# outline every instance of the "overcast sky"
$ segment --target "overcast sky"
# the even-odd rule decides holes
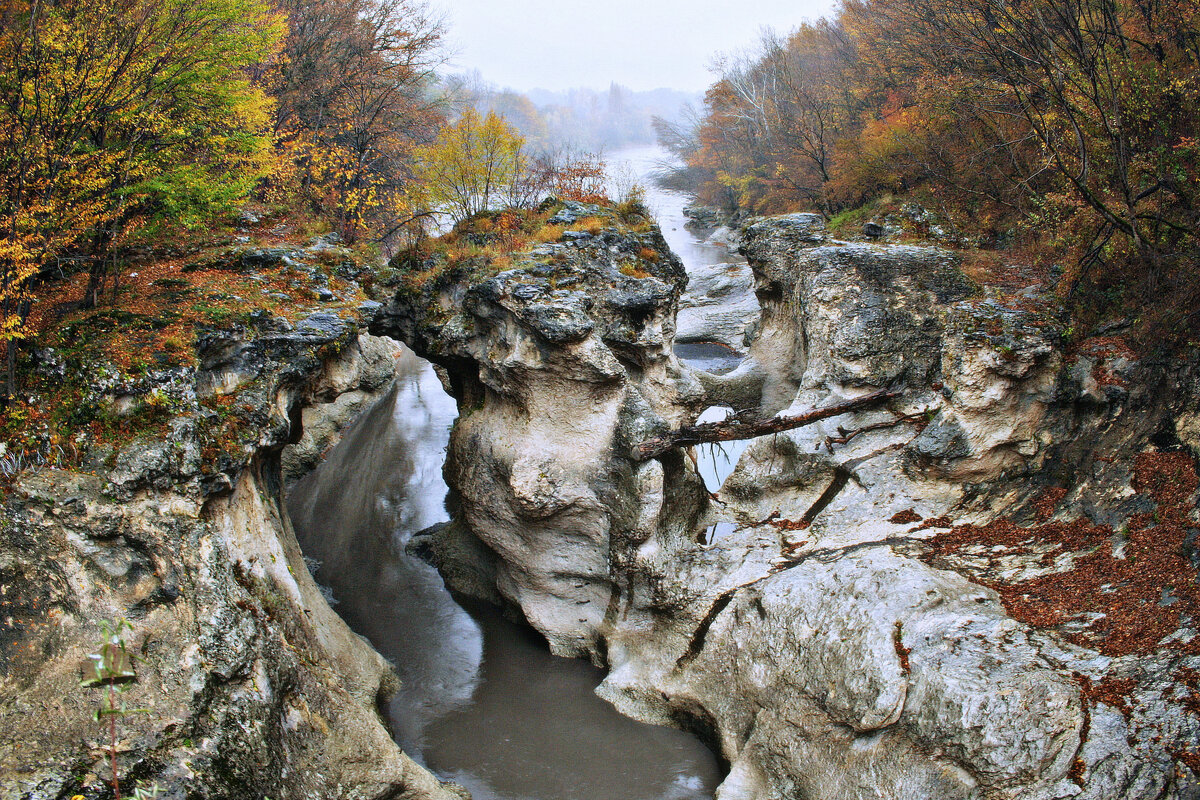
[[[447,15],[450,46],[454,52],[448,71],[479,70],[488,82],[521,90],[584,87],[605,88],[612,80],[637,90],[665,87],[699,92],[713,81],[707,67],[716,52],[737,50],[753,43],[765,25],[784,33],[802,21],[830,13],[834,0],[430,0]]]

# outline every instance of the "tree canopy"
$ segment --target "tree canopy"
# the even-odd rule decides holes
[[[281,19],[259,0],[9,0],[0,7],[0,221],[0,340],[21,339],[31,300],[31,282],[45,271],[82,262],[91,272],[85,303],[95,304],[108,276],[107,250],[134,227],[159,218],[193,224],[242,200],[270,166],[269,101],[248,79],[247,69],[271,59],[284,30]]]
[[[268,81],[277,100],[275,127],[284,155],[294,169],[292,190],[302,196],[318,214],[330,217],[337,231],[348,241],[386,237],[414,211],[408,206],[412,150],[433,137],[444,122],[440,100],[434,91],[444,26],[422,0],[278,0],[288,19],[288,32],[280,59]]]

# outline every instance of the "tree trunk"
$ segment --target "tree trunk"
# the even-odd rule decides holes
[[[15,376],[16,366],[16,351],[17,341],[14,337],[6,342],[6,367],[5,390],[4,395],[0,400],[0,407],[7,406],[10,401],[16,394]]]
[[[101,295],[104,287],[107,271],[102,263],[98,265],[94,263],[90,269],[88,285],[80,307],[86,309],[94,308],[99,304]]]
[[[796,416],[782,416],[745,420],[734,417],[723,421],[684,427],[663,436],[653,437],[633,447],[632,454],[637,461],[643,461],[660,456],[673,448],[690,446],[703,443],[748,439],[801,427],[817,421],[877,405],[899,396],[898,392],[880,390],[864,396],[823,408],[812,410]]]

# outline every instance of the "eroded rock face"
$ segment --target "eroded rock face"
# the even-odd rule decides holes
[[[717,342],[737,352],[743,351],[748,343],[748,334],[757,323],[759,311],[754,292],[754,277],[748,266],[741,263],[724,263],[692,268],[690,272],[687,290],[681,298],[677,320],[676,342]]]
[[[0,785],[6,798],[108,797],[105,738],[92,716],[102,692],[80,688],[81,667],[100,644],[99,620],[128,618],[137,678],[126,698],[127,706],[147,709],[119,720],[119,760],[124,792],[157,784],[161,797],[457,798],[396,747],[378,715],[377,703],[396,687],[391,668],[331,610],[309,574],[281,505],[279,459],[303,407],[348,393],[374,391],[388,379],[382,343],[359,340],[354,321],[316,313],[293,327],[280,320],[258,320],[255,331],[214,332],[202,340],[201,368],[192,374],[171,376],[167,389],[186,410],[170,421],[171,438],[143,437],[128,443],[98,476],[47,469],[24,475],[12,490],[0,521],[0,593],[8,621],[1,642],[5,690],[0,698]],[[230,440],[220,459],[203,453],[197,429],[225,421]],[[219,415],[226,406],[237,410],[241,427]]]
[[[1084,634],[1097,619],[1062,611],[1063,623],[1040,621],[1021,604],[1020,586],[1058,603],[1041,582],[1070,574],[1120,538],[1117,528],[1156,507],[1176,527],[1194,524],[1195,483],[1169,502],[1130,462],[1195,402],[1162,387],[1190,385],[1182,377],[1155,381],[1155,366],[1100,353],[1083,366],[1067,359],[1055,322],[1025,298],[983,293],[958,271],[958,254],[938,247],[830,242],[819,217],[802,214],[751,222],[742,232],[743,250],[754,270],[763,323],[745,364],[727,376],[691,375],[669,355],[679,278],[659,273],[637,288],[611,269],[606,249],[578,250],[570,278],[588,289],[571,297],[550,288],[534,267],[443,290],[444,327],[420,326],[422,351],[441,364],[464,412],[452,438],[446,474],[459,506],[454,524],[439,536],[438,556],[445,575],[461,590],[514,603],[561,654],[586,654],[612,670],[599,692],[632,717],[694,729],[714,743],[732,766],[719,800],[806,798],[1184,798],[1200,792],[1193,767],[1200,726],[1187,673],[1200,667],[1193,618],[1153,602],[1146,613],[1174,615],[1166,637],[1133,653],[1112,647],[1113,633]],[[629,457],[629,445],[714,403],[797,413],[883,388],[901,392],[890,405],[754,441],[712,504],[679,453],[642,464]],[[1054,518],[1063,525],[1001,547],[988,527],[1010,517],[1030,526]],[[1100,540],[1069,533],[1084,512],[1110,527]],[[953,525],[957,534],[976,530],[979,544],[957,550],[937,543]],[[1123,701],[1102,688],[1116,679],[1132,693]],[[397,302],[390,314],[414,313],[414,305]]]
[[[346,428],[386,392],[394,377],[396,361],[405,349],[393,340],[361,334],[347,351],[325,368],[312,400],[301,408],[300,439],[283,450],[281,458],[282,473],[285,484],[290,484],[312,470],[326,453],[339,441]]]
[[[407,325],[416,350],[442,367],[462,412],[452,434],[445,474],[453,493],[458,535],[478,539],[487,553],[484,580],[522,612],[560,655],[600,657],[605,619],[614,613],[614,565],[666,527],[682,533],[700,509],[702,484],[684,475],[683,461],[637,465],[624,456],[630,445],[696,415],[704,395],[698,381],[672,354],[676,304],[686,277],[655,227],[644,234],[619,234],[612,210],[570,203],[565,212],[608,220],[608,230],[537,248],[524,265],[465,285],[448,284],[420,297],[403,296],[380,314],[377,331]],[[642,261],[645,273],[638,278],[621,271],[622,260],[647,248],[656,254]],[[491,595],[473,579],[473,593]],[[455,548],[468,552],[472,545],[459,542]]]

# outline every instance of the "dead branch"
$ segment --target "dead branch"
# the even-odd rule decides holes
[[[632,454],[636,460],[643,461],[660,456],[672,449],[706,443],[748,439],[798,428],[831,417],[881,404],[898,396],[898,392],[880,390],[867,395],[823,408],[812,410],[799,415],[751,419],[732,417],[723,421],[683,427],[665,435],[648,439],[633,447]]]
[[[876,423],[859,428],[848,430],[840,426],[837,429],[839,437],[827,436],[823,444],[829,453],[833,454],[833,444],[845,444],[861,434],[871,431],[894,427],[907,423],[914,423],[918,425],[920,430],[928,420],[929,409],[916,413],[896,416],[893,420]],[[819,449],[822,443],[818,443],[815,448]]]

